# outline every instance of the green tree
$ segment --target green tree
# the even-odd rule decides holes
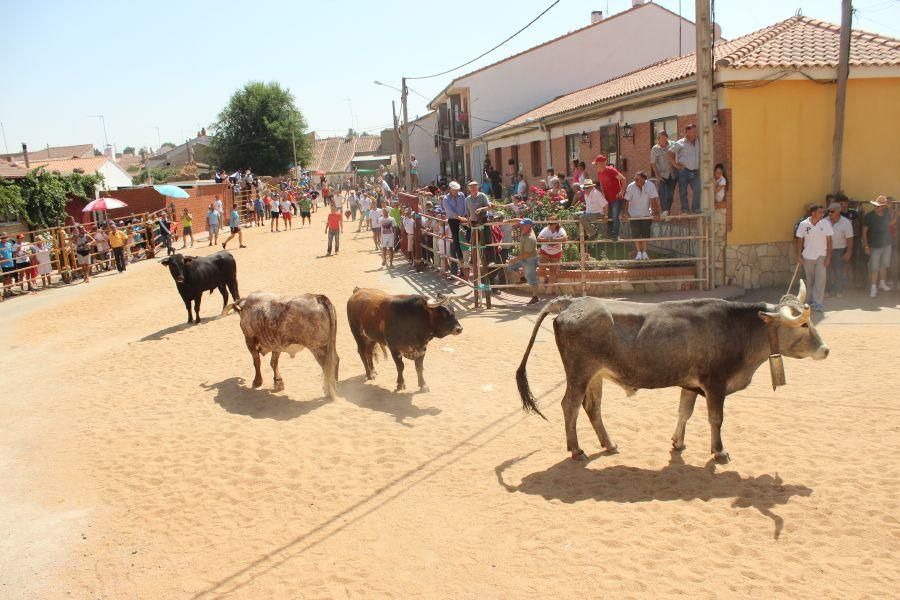
[[[213,127],[214,131],[211,146],[213,162],[228,170],[249,168],[259,175],[281,175],[288,171],[293,160],[293,154],[291,134],[293,129],[295,136],[298,163],[305,164],[310,158],[309,142],[303,132],[307,128],[302,114],[295,105],[293,95],[277,83],[250,82],[234,93],[228,104],[222,111]]]
[[[97,187],[103,183],[103,176],[98,174],[92,175],[77,173],[62,175],[56,172],[49,172],[41,166],[31,172],[25,177],[14,181],[0,180],[0,210],[7,214],[23,217],[27,224],[36,228],[52,227],[63,222],[66,215],[65,207],[70,198],[75,197],[83,199],[93,198]]]
[[[135,148],[131,146],[130,146],[123,148],[122,154],[127,155],[134,155],[135,153]]]

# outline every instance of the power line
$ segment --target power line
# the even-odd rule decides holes
[[[405,78],[408,80],[415,80],[428,79],[442,76],[471,64],[484,57],[505,44],[527,29],[532,25],[556,5],[558,4],[560,0],[556,0],[526,25],[498,44],[480,55],[465,63],[442,72],[426,76],[410,77]]]

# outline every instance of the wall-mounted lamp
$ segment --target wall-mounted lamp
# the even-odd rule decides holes
[[[584,131],[581,134],[581,142],[582,144],[586,143],[591,144],[590,136],[588,132]]]
[[[633,141],[634,137],[634,132],[633,128],[627,121],[623,127],[623,137],[630,139]]]

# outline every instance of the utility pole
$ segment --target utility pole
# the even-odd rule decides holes
[[[23,156],[26,167],[26,169],[30,169],[30,162],[28,153],[27,144],[23,142],[22,144]]]
[[[401,94],[403,125],[403,136],[402,134],[403,147],[404,186],[409,193],[413,192],[411,183],[410,158],[409,133],[407,100],[408,98],[408,90],[405,77],[402,78]]]
[[[401,147],[398,118],[396,111],[395,101],[392,100],[393,127],[395,143],[395,151],[396,161],[399,169],[401,163]]]
[[[291,132],[292,140],[294,177],[299,180],[299,175],[297,161],[296,145],[295,136],[295,129],[293,121],[292,123],[292,128]]]
[[[710,285],[715,286],[717,282],[716,269],[717,258],[724,254],[725,248],[724,228],[717,226],[717,220],[714,208],[714,186],[713,182],[714,162],[714,144],[713,121],[714,115],[713,76],[713,60],[714,26],[711,20],[710,0],[696,0],[695,21],[696,40],[697,122],[700,150],[699,173],[700,180],[701,210],[707,219],[698,223],[701,228],[708,227],[707,231],[710,241],[707,251],[709,252],[709,271],[705,274]],[[724,235],[716,236],[721,228]],[[685,190],[679,190],[679,194],[684,194]]]
[[[713,117],[713,66],[712,62],[713,26],[710,15],[710,0],[696,0],[696,29],[697,117],[698,137],[700,144],[700,175],[702,211],[709,214],[713,207],[714,190],[713,183]]]
[[[2,122],[0,122],[0,132],[2,132],[3,141],[4,145],[4,150],[6,154],[10,154],[9,153],[6,136],[5,133],[5,127],[4,127]]]
[[[833,139],[832,168],[832,192],[837,193],[841,191],[842,177],[842,156],[846,94],[849,69],[850,42],[852,22],[852,0],[842,0],[842,14],[839,53],[839,61],[837,75],[837,85],[835,105],[835,121]]]

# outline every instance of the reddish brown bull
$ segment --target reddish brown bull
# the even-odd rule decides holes
[[[256,292],[227,306],[222,313],[226,315],[233,309],[241,314],[240,326],[245,336],[246,344],[252,356],[255,372],[253,387],[261,387],[263,380],[260,369],[261,363],[260,355],[272,354],[270,363],[274,374],[274,391],[285,389],[278,367],[280,352],[286,352],[292,357],[305,348],[309,349],[323,369],[324,392],[333,399],[337,396],[336,383],[338,377],[339,359],[336,350],[336,313],[332,303],[326,296],[309,294],[287,297],[279,297],[267,292]]]
[[[415,362],[420,391],[428,391],[423,375],[425,353],[430,339],[460,334],[462,329],[451,307],[446,304],[453,296],[439,296],[435,301],[420,295],[390,295],[380,290],[356,288],[347,303],[348,320],[369,380],[375,378],[374,351],[376,346],[387,347],[390,351],[398,372],[396,391],[405,390],[403,357]]]

